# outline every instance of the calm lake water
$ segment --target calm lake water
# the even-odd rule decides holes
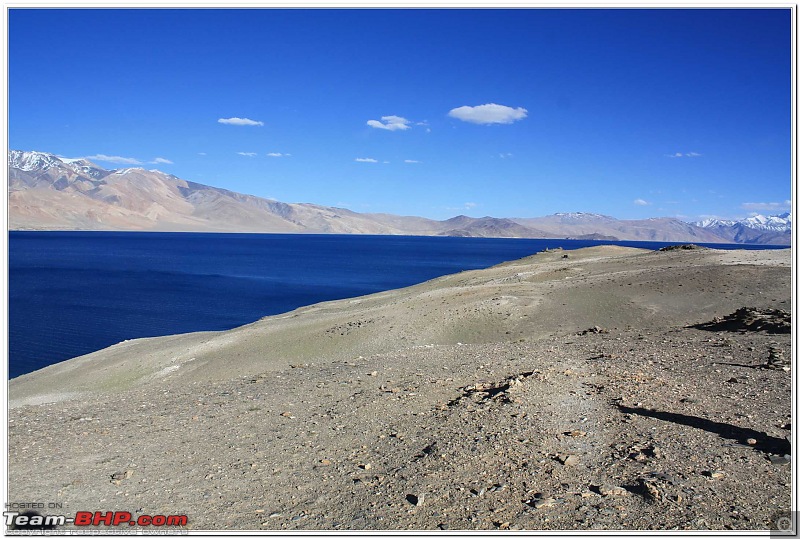
[[[316,302],[357,296],[410,285],[458,271],[482,268],[555,247],[570,249],[609,243],[596,241],[389,236],[95,232],[9,232],[9,377],[13,377],[129,339],[205,330],[225,330]],[[666,244],[653,242],[613,242],[618,244],[657,249]]]

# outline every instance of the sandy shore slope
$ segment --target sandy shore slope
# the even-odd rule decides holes
[[[190,529],[384,529],[388,530],[495,529],[768,529],[791,504],[790,424],[791,420],[791,337],[778,322],[791,311],[791,251],[680,250],[661,252],[606,246],[544,253],[484,270],[463,272],[404,289],[310,306],[236,329],[130,341],[14,379],[9,383],[9,492],[11,501],[61,501],[69,511],[127,510],[134,514],[187,514]],[[719,320],[743,307],[760,309],[737,320]],[[754,316],[765,324],[741,325]]]

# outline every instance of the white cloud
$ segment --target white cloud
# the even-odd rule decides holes
[[[151,164],[174,164],[173,162],[167,159],[160,157],[158,157],[151,161]]]
[[[511,153],[500,153],[499,156],[502,159],[513,157],[513,154]]]
[[[421,162],[417,160],[407,159],[403,162],[413,164],[419,163]]]
[[[230,125],[243,126],[263,126],[264,122],[253,120],[246,118],[230,117],[232,118],[222,118],[218,119],[218,123]]]
[[[95,160],[120,164],[137,165],[143,164],[142,162],[134,158],[123,157],[119,156],[110,156],[102,154],[96,154],[98,155],[87,156],[84,158],[91,161]]]
[[[198,155],[205,156],[208,154],[205,152],[198,152]]]
[[[382,121],[372,120],[367,121],[367,125],[368,125],[374,128],[392,131],[410,129],[410,121],[402,117],[392,115],[381,117]]]
[[[791,208],[791,200],[786,200],[783,202],[752,202],[744,203],[740,206],[745,210],[756,211],[768,211],[787,210]]]
[[[695,152],[688,152],[684,153],[680,152],[677,152],[673,154],[668,154],[668,157],[678,158],[687,157],[698,157],[702,156],[702,154]]]
[[[651,205],[651,203],[640,198],[636,199],[632,202],[636,205],[643,206]]]
[[[371,158],[356,158],[355,161],[358,162],[372,163],[376,163],[379,162],[375,159]]]
[[[464,208],[467,209],[471,209],[475,208],[478,204],[473,202],[468,202],[464,204]]]
[[[242,156],[253,157],[257,155],[257,153],[253,152],[237,152],[237,154]]]
[[[509,124],[527,117],[527,110],[520,107],[515,109],[507,106],[491,103],[473,107],[469,106],[464,106],[453,109],[449,111],[448,115],[463,121],[478,124]]]
[[[288,157],[292,155],[288,153],[273,152],[271,152],[267,154],[267,156],[272,157]]]

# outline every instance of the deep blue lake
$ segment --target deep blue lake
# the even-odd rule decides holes
[[[388,236],[99,232],[15,232],[9,232],[9,377],[13,377],[129,339],[205,330],[225,330],[316,302],[352,297],[415,284],[432,278],[464,270],[483,268],[555,247],[567,249],[610,243],[601,241]],[[617,244],[656,249],[667,244],[653,242],[613,242]],[[743,248],[738,245],[717,245],[722,248]]]

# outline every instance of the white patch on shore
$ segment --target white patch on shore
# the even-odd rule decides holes
[[[154,376],[162,378],[165,377],[173,372],[177,371],[180,367],[180,365],[173,365],[171,366],[166,367],[159,372]]]
[[[54,393],[41,395],[37,395],[15,400],[10,400],[8,404],[8,409],[13,409],[21,406],[32,405],[42,405],[51,404],[74,398],[80,395],[80,393],[64,392],[60,393]]]

